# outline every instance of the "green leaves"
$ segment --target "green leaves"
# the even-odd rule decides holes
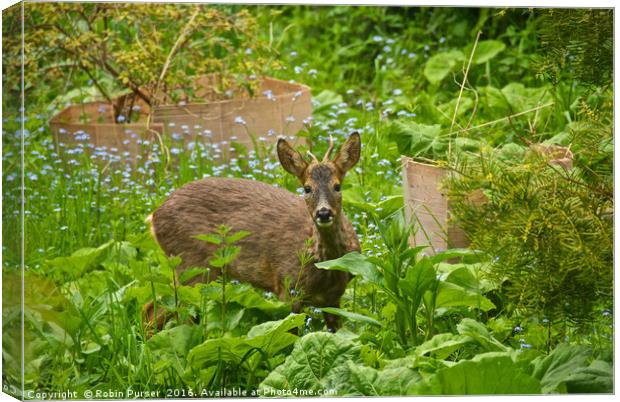
[[[181,325],[157,333],[153,337],[148,340],[147,345],[155,360],[154,370],[156,374],[165,372],[170,367],[174,369],[180,376],[184,376],[186,365],[186,359],[189,352],[193,347],[200,343],[202,334],[200,326]]]
[[[587,367],[582,367],[578,368],[565,379],[566,388],[568,393],[612,393],[614,388],[614,373],[612,364],[608,362],[600,360],[595,360]]]
[[[444,155],[447,151],[448,145],[448,138],[441,135],[441,128],[440,124],[428,125],[406,120],[396,120],[388,126],[388,134],[391,139],[396,142],[399,152],[402,154],[414,157],[418,156],[422,156],[435,159],[440,155]]]
[[[246,361],[248,354],[257,352],[266,359],[274,355],[295,342],[299,338],[288,331],[303,325],[304,316],[300,314],[292,314],[284,319],[277,321],[267,322],[254,327],[245,336],[224,338],[210,339],[195,347],[189,352],[188,361],[194,368],[199,370],[222,360],[238,365]]]
[[[403,208],[403,195],[398,195],[386,196],[383,200],[377,203],[368,202],[364,200],[363,195],[359,193],[359,188],[347,189],[343,191],[343,195],[345,208],[352,207],[357,208],[367,213],[380,219],[382,219],[390,215]]]
[[[229,235],[231,228],[224,225],[220,225],[215,233],[202,234],[193,236],[193,237],[218,246],[209,262],[212,267],[221,268],[228,266],[236,259],[241,249],[239,246],[232,245],[235,243],[250,235],[251,233],[247,231],[241,230]]]
[[[462,361],[449,368],[440,369],[432,380],[434,393],[438,395],[482,395],[505,394],[538,394],[541,390],[539,382],[526,373],[517,366],[510,356],[504,355],[490,354],[489,356],[479,355],[477,360]]]
[[[334,260],[325,261],[315,264],[317,268],[328,270],[335,270],[347,272],[353,275],[358,275],[372,283],[379,284],[381,283],[383,277],[381,273],[377,268],[375,264],[368,262],[365,256],[357,252],[352,252]]]
[[[460,66],[465,59],[465,56],[461,50],[452,50],[436,54],[429,58],[425,66],[424,71],[425,76],[431,84],[436,84],[442,81],[455,67]]]
[[[413,300],[413,305],[417,307],[426,291],[430,289],[432,285],[436,282],[436,275],[434,267],[428,258],[423,258],[419,263],[408,268],[403,279],[399,280],[399,286],[402,290],[404,295]]]
[[[474,152],[479,150],[485,142],[475,139],[463,137],[451,138],[447,129],[444,130],[440,124],[435,124],[431,125],[419,123],[408,120],[395,120],[387,127],[389,138],[396,142],[400,153],[412,157],[422,157],[435,160],[445,160],[451,143],[453,152],[461,152],[465,151]]]
[[[68,257],[58,257],[48,262],[54,269],[70,278],[80,278],[88,269],[92,269],[98,263],[102,262],[104,256],[104,252],[114,243],[110,241],[96,248],[88,247],[77,250]]]
[[[493,303],[479,293],[469,291],[451,282],[441,282],[438,287],[435,304],[435,308],[448,307],[458,307],[456,306],[473,307],[484,311],[488,311],[496,307]]]
[[[416,370],[408,367],[392,367],[379,370],[357,364],[348,360],[347,365],[348,370],[346,381],[340,384],[340,390],[339,395],[354,396],[400,396],[407,395],[410,388],[415,384],[421,381],[422,377]]]
[[[330,389],[336,389],[343,383],[342,379],[348,377],[349,367],[348,362],[359,362],[359,346],[345,338],[327,333],[318,332],[306,335],[297,342],[293,350],[284,363],[271,372],[260,385],[260,389],[268,393],[270,389],[276,390],[281,389],[300,389],[316,391]]]
[[[373,318],[360,314],[347,311],[339,308],[331,307],[324,307],[320,309],[325,313],[333,314],[339,316],[344,317],[352,321],[357,321],[381,327],[383,324]]]
[[[438,53],[429,58],[425,66],[424,71],[425,76],[431,84],[436,84],[440,82],[451,73],[468,61],[472,46],[469,46],[464,52],[460,50],[454,50]],[[472,60],[472,64],[477,65],[485,63],[496,56],[505,49],[505,44],[497,40],[485,40],[479,42],[476,47],[474,55]]]
[[[456,335],[449,333],[437,334],[429,340],[416,347],[415,351],[417,355],[422,356],[429,353],[438,359],[444,359],[446,358],[466,344],[472,341],[471,337],[464,335]]]
[[[489,333],[486,327],[481,323],[469,318],[465,318],[456,326],[459,334],[470,337],[472,339],[482,346],[485,350],[490,352],[495,351],[507,352],[512,349],[504,345],[492,336]]]
[[[609,363],[599,360],[593,361],[591,365],[587,365],[591,355],[591,350],[587,347],[579,345],[559,345],[548,357],[538,358],[532,362],[533,369],[533,376],[541,381],[543,393],[570,392],[592,393],[613,392],[612,368]]]
[[[490,60],[496,56],[506,48],[505,44],[503,42],[496,40],[484,40],[478,42],[473,58],[472,63],[475,64],[481,64],[485,63]],[[470,54],[469,48],[466,52],[466,54]]]

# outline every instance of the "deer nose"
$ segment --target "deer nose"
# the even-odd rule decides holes
[[[333,216],[332,212],[327,208],[322,208],[316,212],[316,218],[319,222],[324,223],[331,221],[331,220]]]

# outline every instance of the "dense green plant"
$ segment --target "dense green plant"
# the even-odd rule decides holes
[[[401,212],[383,221],[377,220],[378,228],[387,249],[382,257],[366,257],[358,253],[350,253],[338,259],[319,263],[317,267],[324,269],[332,269],[345,271],[357,276],[376,286],[384,293],[394,308],[394,325],[403,348],[418,345],[422,334],[424,339],[430,339],[435,332],[434,323],[438,309],[463,306],[477,308],[485,312],[496,307],[482,295],[480,266],[458,265],[440,265],[442,261],[472,254],[467,250],[448,250],[430,257],[421,255],[426,246],[410,248],[409,243],[410,228],[406,228]],[[422,315],[426,321],[425,329],[423,334],[417,316]]]
[[[259,83],[257,77],[275,65],[269,62],[270,46],[259,38],[256,20],[247,10],[228,6],[167,4],[112,4],[28,3],[24,10],[25,27],[24,40],[26,44],[24,56],[25,83],[41,80],[40,73],[45,72],[47,78],[69,80],[76,74],[83,74],[88,80],[88,85],[63,94],[55,101],[61,104],[84,92],[95,98],[99,95],[111,103],[117,94],[129,91],[134,95],[127,111],[118,110],[124,105],[115,104],[117,118],[121,112],[131,113],[133,102],[139,99],[143,104],[154,105],[190,99],[198,100],[205,96],[217,99],[231,98],[234,92],[251,96],[256,93]],[[195,76],[218,72],[217,85],[211,93],[199,95],[193,92]],[[13,42],[22,41],[17,20],[3,29],[8,46],[13,47]],[[21,58],[4,55],[3,64],[9,66],[21,63]],[[19,79],[14,79],[10,86],[11,94],[19,93]],[[8,71],[20,72],[17,68]],[[27,87],[28,96],[32,90]],[[181,88],[182,94],[175,93]]]
[[[608,123],[603,121],[595,122],[583,115],[581,120],[572,124],[554,140],[570,147],[575,156],[574,167],[567,171],[553,162],[553,157],[517,147],[510,152],[508,159],[490,150],[470,159],[459,167],[462,176],[452,181],[450,195],[454,202],[455,214],[472,240],[472,246],[484,250],[496,259],[492,273],[510,300],[512,309],[524,317],[528,314],[538,314],[539,319],[558,324],[572,319],[585,329],[587,323],[604,308],[610,308],[609,302],[613,284],[613,229],[611,215],[613,208],[613,181],[612,177],[613,143]],[[466,196],[479,189],[486,195],[486,202],[481,206],[471,204]]]
[[[526,393],[530,394],[572,392],[609,392],[613,384],[610,360],[598,358],[588,347],[563,345],[546,357],[533,353],[521,353],[498,342],[481,324],[469,319],[463,319],[458,325],[458,334],[440,334],[420,346],[416,354],[402,358],[382,361],[380,369],[364,366],[362,355],[362,345],[355,339],[338,335],[332,336],[322,333],[309,334],[299,341],[284,363],[274,370],[260,385],[261,394],[269,396],[319,396],[324,394],[335,396],[466,395]],[[476,356],[464,358],[455,364],[443,358],[459,349],[463,349],[466,345],[474,345],[480,350]]]
[[[90,101],[96,93],[94,82],[71,56],[63,59],[59,47],[35,50],[27,40],[26,107],[22,121],[18,101],[20,7],[3,12],[4,71],[3,126],[3,386],[20,397],[21,276],[22,250],[25,264],[25,390],[74,390],[80,399],[86,390],[115,393],[109,397],[197,397],[232,396],[223,389],[273,396],[437,394],[611,392],[613,385],[613,319],[609,281],[585,302],[593,308],[587,322],[545,315],[548,307],[533,297],[519,307],[515,284],[499,277],[507,265],[534,254],[564,252],[535,266],[535,272],[560,272],[579,263],[601,275],[584,279],[585,288],[609,275],[613,180],[611,87],[597,87],[566,71],[549,85],[533,72],[533,62],[546,54],[537,17],[546,10],[388,7],[242,6],[202,6],[225,17],[250,15],[247,38],[258,47],[248,56],[245,45],[211,56],[231,61],[229,72],[245,62],[263,62],[264,73],[309,84],[313,88],[314,116],[302,134],[312,141],[314,154],[325,152],[330,134],[338,140],[354,130],[362,133],[362,158],[342,187],[344,209],[358,232],[362,251],[325,264],[356,273],[336,309],[322,309],[342,316],[343,327],[336,335],[322,332],[321,309],[308,307],[302,315],[290,315],[290,302],[224,276],[213,282],[204,268],[187,270],[178,281],[173,274],[179,259],[165,257],[148,232],[144,220],[176,187],[207,176],[242,177],[301,192],[294,177],[284,174],[267,146],[256,152],[238,147],[238,157],[225,161],[213,158],[213,148],[203,143],[198,132],[185,149],[179,136],[163,140],[172,157],[168,166],[160,143],[140,144],[152,156],[133,165],[120,163],[111,150],[90,152],[89,135],[81,135],[61,159],[46,121],[69,101]],[[495,210],[482,218],[474,245],[483,252],[458,251],[466,256],[457,264],[438,262],[407,245],[408,230],[402,219],[401,154],[442,159],[449,148],[462,164],[463,186],[485,184],[490,201],[509,213],[490,220]],[[124,74],[141,67],[131,79],[158,78],[170,49],[189,25],[192,40],[210,35],[187,24],[196,8],[181,5],[132,7],[116,5],[125,19],[115,22],[119,58],[142,55],[138,44],[159,42],[166,50],[145,67],[143,58],[122,65]],[[553,242],[554,229],[532,220],[525,243],[522,214],[558,213],[560,205],[579,206],[561,228],[565,243]],[[529,142],[571,147],[574,169],[567,173],[533,153]],[[203,42],[196,47],[180,46],[164,77],[180,69],[194,74],[205,65],[188,65],[214,48]],[[152,300],[172,315],[165,327],[151,335],[144,327],[141,308]],[[523,194],[501,193],[493,199],[491,178],[478,175],[483,160],[487,170],[528,190]],[[26,9],[111,10],[114,6],[26,4]],[[104,69],[97,68],[95,79],[113,97],[121,88]],[[87,32],[87,21],[104,14],[76,16],[75,40]],[[493,246],[510,243],[516,252],[496,261]],[[480,58],[465,72],[478,31]],[[550,206],[536,203],[551,198],[554,184],[557,194],[570,196]],[[226,249],[231,233],[206,237]],[[179,284],[193,275],[202,275],[205,282],[193,287]],[[587,231],[566,237],[567,221]],[[164,11],[181,18],[154,26]],[[22,208],[26,242],[23,250],[16,228],[21,228]],[[611,39],[603,27],[593,27],[605,43]],[[140,27],[163,37],[140,37]],[[560,314],[580,313],[574,302]],[[20,203],[22,171],[26,204]],[[520,209],[510,207],[526,200],[533,201]],[[512,275],[526,284],[528,275]],[[577,253],[581,238],[586,254]],[[235,41],[232,31],[221,40]],[[590,10],[574,10],[585,18]],[[534,249],[537,243],[553,247]]]
[[[545,9],[537,10],[537,24],[542,54],[536,56],[537,68],[540,73],[556,83],[566,77],[575,78],[586,85],[599,86],[610,85],[613,79],[613,9],[571,9]]]

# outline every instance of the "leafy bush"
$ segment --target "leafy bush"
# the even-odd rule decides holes
[[[190,98],[198,100],[200,96],[193,92],[195,77],[218,72],[217,87],[209,96],[218,99],[229,99],[235,91],[240,96],[254,96],[258,87],[257,76],[262,76],[267,69],[273,67],[269,46],[260,39],[256,19],[246,10],[228,6],[168,4],[108,4],[30,3],[25,6],[24,17],[26,26],[24,40],[27,44],[24,63],[27,82],[38,82],[42,71],[55,79],[66,79],[77,71],[88,79],[87,86],[61,95],[53,101],[61,105],[83,92],[87,92],[92,98],[103,97],[111,103],[113,98],[121,93],[129,91],[140,101],[149,105],[176,102]],[[18,23],[8,25],[4,32],[8,46],[22,39],[16,30],[20,28]],[[12,66],[21,62],[20,58],[5,55],[2,64]],[[14,76],[10,88],[14,94],[19,93],[19,78]],[[177,89],[183,89],[185,99],[178,99]],[[8,69],[18,74],[19,68]],[[115,104],[116,110],[122,106]],[[121,111],[115,110],[117,117]]]
[[[613,285],[613,229],[611,215],[613,209],[612,138],[607,123],[593,122],[586,117],[581,121],[571,125],[568,132],[561,135],[563,144],[570,146],[576,158],[574,169],[567,171],[535,152],[521,152],[521,158],[501,158],[492,152],[484,152],[462,164],[458,170],[464,174],[451,182],[450,196],[454,203],[454,213],[471,238],[473,247],[486,251],[496,259],[491,274],[502,286],[511,303],[511,310],[520,311],[520,315],[536,314],[558,325],[565,320],[574,320],[584,327],[602,308],[607,308]],[[467,199],[468,194],[479,189],[486,195],[487,201],[483,206],[472,205]]]

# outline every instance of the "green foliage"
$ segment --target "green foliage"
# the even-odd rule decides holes
[[[95,90],[110,103],[116,95],[129,92],[134,96],[129,105],[115,104],[116,118],[123,112],[126,119],[131,117],[132,107],[137,100],[148,105],[177,102],[183,100],[228,99],[234,91],[239,96],[253,96],[258,88],[258,80],[250,77],[262,76],[267,68],[273,68],[270,46],[260,38],[256,20],[247,10],[229,6],[162,4],[153,5],[30,3],[25,6],[25,60],[26,82],[37,82],[43,70],[57,79],[66,79],[76,73],[82,74],[90,81],[76,95]],[[218,75],[213,90],[205,94],[197,92],[196,77],[213,73]],[[8,42],[22,40],[16,31],[20,25],[12,24],[4,31]],[[19,63],[21,58],[4,56],[3,65]],[[10,88],[17,92],[19,79],[14,79]],[[63,94],[63,101],[73,100],[68,94]],[[56,103],[63,106],[59,98]]]
[[[549,162],[549,158],[532,151],[526,152],[523,160],[501,159],[488,152],[470,160],[459,168],[464,176],[452,182],[451,198],[454,202],[454,213],[468,233],[475,247],[485,251],[496,258],[491,274],[503,287],[513,309],[525,308],[528,315],[537,312],[553,322],[569,319],[579,321],[585,326],[590,318],[604,307],[612,288],[612,223],[608,216],[612,208],[612,183],[609,168],[612,156],[603,146],[611,140],[609,132],[604,132],[595,124],[586,124],[584,120],[580,126],[572,125],[569,142],[575,156],[582,152],[597,152],[596,162],[587,162],[578,155],[575,168],[569,172]],[[482,190],[488,200],[481,206],[472,204],[467,196],[476,190]],[[598,142],[594,149],[589,145]]]
[[[613,389],[611,290],[613,198],[612,87],[596,87],[590,79],[600,72],[601,86],[609,81],[609,20],[605,10],[570,10],[570,27],[562,17],[552,44],[543,34],[556,26],[539,23],[558,10],[385,7],[52,4],[26,3],[26,119],[19,115],[21,22],[20,6],[3,12],[3,345],[3,383],[21,384],[21,252],[25,259],[24,360],[26,388],[44,391],[73,390],[83,399],[85,390],[159,392],[158,397],[212,397],[222,390],[265,391],[264,396],[314,396],[320,391],[342,396],[423,395],[482,393],[610,393]],[[210,72],[227,76],[209,96],[227,100],[227,89],[238,89],[237,96],[257,95],[251,76],[266,74],[311,85],[315,102],[313,121],[301,135],[312,142],[315,155],[327,150],[330,134],[338,141],[351,131],[360,131],[363,141],[361,162],[348,173],[342,189],[344,209],[358,232],[362,250],[322,264],[323,268],[344,270],[355,275],[337,308],[306,308],[306,315],[289,315],[291,302],[221,275],[214,281],[215,274],[233,262],[245,233],[225,231],[198,236],[221,250],[202,267],[192,267],[175,277],[179,259],[165,257],[143,221],[176,187],[207,176],[242,177],[297,191],[297,179],[283,172],[272,154],[238,149],[238,158],[223,162],[211,156],[218,144],[204,145],[194,127],[179,127],[182,138],[141,144],[150,157],[128,166],[114,161],[112,150],[98,150],[100,160],[86,154],[87,139],[72,147],[52,142],[47,120],[68,102],[83,102],[140,88],[156,102],[202,98],[187,85],[191,76]],[[456,211],[480,252],[452,249],[432,258],[408,244],[409,233],[402,217],[401,154],[455,163],[463,178],[451,191],[464,195],[481,187],[488,200],[480,209],[457,196]],[[566,173],[535,149],[531,143],[570,147],[574,168]],[[164,328],[152,333],[144,327],[142,307],[153,300],[157,309],[171,314]],[[319,332],[322,311],[343,317],[343,327],[336,335]],[[578,56],[541,65],[567,68],[534,72],[558,47]],[[175,153],[176,165],[164,166],[161,146]],[[21,172],[25,173],[25,213],[21,216]],[[482,32],[466,77],[465,72],[478,33]],[[18,230],[23,219],[26,240],[23,251]],[[600,35],[601,48],[591,45],[593,35]],[[58,158],[60,147],[69,152],[69,159]]]
[[[315,265],[321,269],[344,271],[356,276],[379,288],[396,307],[394,324],[403,348],[418,344],[420,330],[417,316],[423,305],[427,326],[427,337],[434,332],[433,323],[437,310],[453,307],[472,307],[486,312],[496,306],[482,295],[476,278],[471,278],[470,284],[474,284],[468,289],[458,284],[462,279],[457,275],[447,275],[444,281],[438,278],[438,266],[441,261],[470,254],[467,250],[450,250],[430,257],[418,255],[425,247],[408,248],[409,230],[403,226],[402,214],[397,215],[377,222],[381,234],[389,251],[386,258],[367,257],[355,252],[347,254],[337,259],[318,263]],[[458,268],[468,269],[465,265]]]
[[[586,84],[596,86],[604,86],[611,85],[613,78],[613,9],[574,9],[566,8],[564,9],[542,9],[537,11],[537,22],[542,54],[537,57],[537,68],[540,73],[555,82],[564,79],[566,75],[571,76]]]
[[[540,384],[518,367],[510,356],[490,353],[479,355],[474,360],[461,362],[451,367],[442,369],[437,372],[435,380],[431,387],[432,391],[440,395],[477,395],[500,394],[540,394]]]
[[[335,389],[342,381],[343,377],[349,369],[349,362],[358,360],[359,346],[340,336],[326,333],[312,333],[302,338],[295,346],[293,350],[284,363],[276,368],[260,385],[263,395],[272,394],[278,390],[296,389],[318,392],[325,390]]]

